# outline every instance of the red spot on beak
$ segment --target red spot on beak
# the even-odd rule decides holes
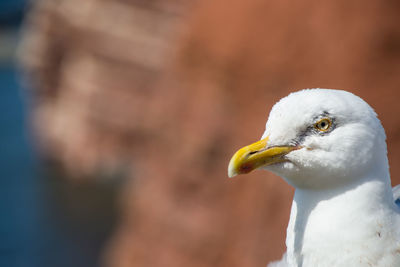
[[[248,163],[246,164],[245,164],[241,166],[240,167],[239,171],[241,174],[245,174],[250,172],[254,169],[253,164],[249,163]]]

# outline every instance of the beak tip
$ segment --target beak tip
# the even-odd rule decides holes
[[[238,175],[238,174],[234,167],[233,168],[233,164],[229,164],[228,169],[228,176],[229,178],[233,178],[234,176]]]
[[[233,178],[239,174],[233,173],[228,173],[228,177],[231,178]]]
[[[231,159],[229,162],[227,172],[228,170],[228,177],[231,178],[232,178],[238,174],[236,170],[236,166],[235,162],[237,161],[235,159],[236,153]]]

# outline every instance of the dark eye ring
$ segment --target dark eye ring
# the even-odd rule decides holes
[[[328,118],[324,118],[320,120],[314,124],[314,127],[318,130],[324,132],[329,130],[332,124],[332,121]]]

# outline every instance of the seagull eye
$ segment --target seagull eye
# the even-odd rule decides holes
[[[328,131],[332,124],[332,121],[328,118],[324,118],[318,121],[318,122],[314,124],[314,127],[318,130],[323,132]]]

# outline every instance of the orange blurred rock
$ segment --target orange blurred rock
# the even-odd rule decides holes
[[[171,45],[181,26],[180,21],[183,5],[178,0],[164,1],[89,0],[84,2],[64,0],[60,1],[41,0],[28,19],[26,33],[21,50],[21,58],[34,89],[34,107],[33,124],[44,155],[60,163],[63,168],[74,177],[93,174],[95,170],[113,172],[119,169],[129,168],[133,154],[140,152],[158,131],[153,127],[159,127],[146,118],[153,112],[147,110],[151,99],[158,93],[157,84],[164,72],[166,63],[174,49]]]

